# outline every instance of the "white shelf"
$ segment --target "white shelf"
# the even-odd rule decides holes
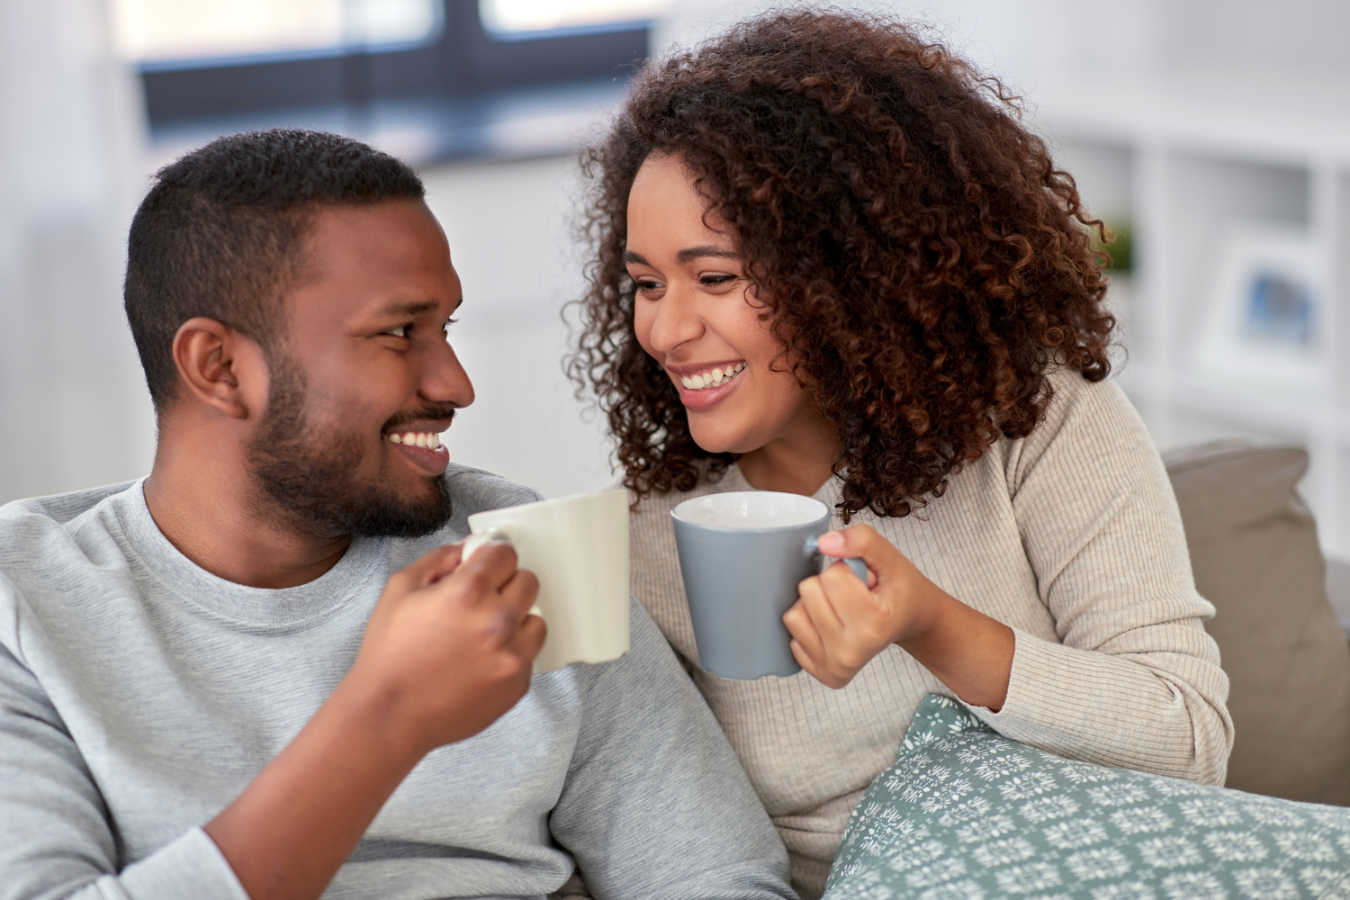
[[[1162,448],[1208,438],[1251,435],[1306,444],[1313,460],[1302,490],[1317,516],[1324,549],[1332,556],[1350,560],[1350,103],[1335,94],[1336,85],[1258,81],[1241,73],[1165,83],[1080,84],[1039,91],[1027,118],[1048,137],[1065,169],[1075,174],[1088,209],[1110,220],[1131,222],[1135,270],[1130,281],[1113,286],[1129,354],[1118,376]],[[1321,363],[1309,382],[1282,386],[1239,373],[1223,378],[1197,364],[1197,347],[1210,322],[1210,306],[1220,293],[1223,252],[1243,230],[1272,229],[1305,236],[1321,287],[1317,302]]]
[[[1237,157],[1279,165],[1319,165],[1350,166],[1350,101],[1337,93],[1342,87],[1301,81],[1281,84],[1266,78],[1249,81],[1237,72],[1188,81],[1144,82],[1129,85],[1083,82],[1073,85],[1055,84],[1040,92],[1029,116],[1058,138],[1081,137],[1144,148],[1161,142],[1173,150],[1220,158]]]

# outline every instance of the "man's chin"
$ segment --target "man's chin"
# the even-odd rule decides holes
[[[451,499],[443,479],[434,479],[436,487],[433,496],[415,503],[395,498],[372,498],[352,510],[357,514],[350,523],[350,532],[353,536],[372,537],[415,538],[431,534],[445,526],[453,514]]]
[[[421,537],[443,528],[453,514],[451,498],[444,477],[420,479],[414,497],[390,490],[386,479],[364,484],[353,482],[350,469],[344,471],[332,465],[301,466],[290,460],[270,460],[254,470],[263,494],[268,497],[286,520],[297,529],[327,536],[349,535],[353,536],[411,538]]]
[[[418,478],[416,485],[402,485],[403,490],[389,490],[389,479],[380,479],[373,485],[348,484],[340,501],[341,512],[338,516],[346,532],[354,536],[373,537],[415,538],[430,534],[445,526],[453,514],[451,498],[444,478]]]

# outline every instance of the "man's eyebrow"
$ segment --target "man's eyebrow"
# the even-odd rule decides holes
[[[415,316],[434,311],[438,305],[435,301],[412,301],[396,302],[384,307],[380,311],[381,316]]]

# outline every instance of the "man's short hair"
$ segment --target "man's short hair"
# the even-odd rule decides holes
[[[271,362],[286,332],[287,318],[279,300],[297,267],[307,226],[316,208],[323,205],[362,205],[390,201],[423,199],[425,190],[417,174],[402,161],[357,141],[329,133],[282,129],[223,137],[162,168],[131,222],[123,303],[155,406],[161,412],[176,395],[177,374],[172,352],[173,337],[183,322],[198,316],[213,318],[259,342]]]

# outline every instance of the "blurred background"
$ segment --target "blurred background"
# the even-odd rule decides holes
[[[558,496],[601,487],[613,479],[604,431],[561,374],[569,334],[559,311],[581,292],[584,258],[573,233],[584,191],[575,151],[598,132],[643,59],[689,45],[768,4],[688,0],[0,0],[0,502],[136,477],[148,471],[154,447],[154,421],[119,302],[126,227],[154,169],[222,133],[281,125],[325,128],[365,139],[411,162],[426,178],[430,204],[447,231],[468,301],[451,338],[475,382],[479,398],[446,436],[453,456]],[[1305,444],[1314,460],[1305,487],[1329,554],[1350,560],[1350,255],[1350,6],[1340,0],[1175,0],[936,0],[922,5],[867,3],[914,20],[1024,96],[1027,123],[1047,138],[1089,203],[1118,233],[1110,294],[1123,323],[1119,374],[1161,449],[1247,435]]]

